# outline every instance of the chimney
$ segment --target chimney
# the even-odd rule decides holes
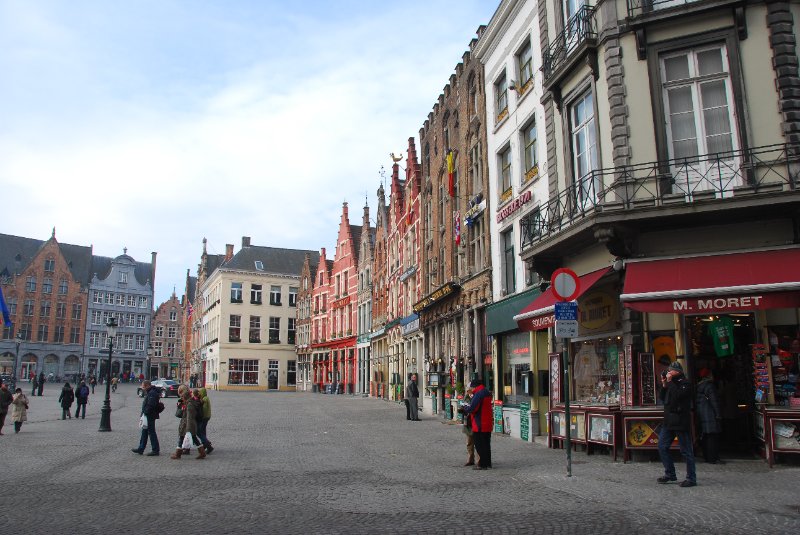
[[[226,262],[232,259],[233,256],[234,246],[233,244],[226,244],[226,248],[225,259]]]
[[[151,282],[154,293],[155,291],[155,286],[156,266],[157,252],[151,252]]]
[[[249,247],[250,247],[251,243],[250,244],[251,238],[247,236],[243,236],[242,239],[242,248]]]

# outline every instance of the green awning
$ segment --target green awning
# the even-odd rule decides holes
[[[518,314],[529,304],[542,293],[538,288],[533,288],[521,293],[516,294],[501,301],[487,306],[486,310],[487,334],[492,335],[504,332],[518,330],[517,322],[513,320],[513,317]]]

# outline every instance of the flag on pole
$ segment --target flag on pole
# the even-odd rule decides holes
[[[460,227],[460,212],[455,210],[453,215],[454,219],[454,235],[456,247],[460,245],[461,238]]]
[[[189,302],[187,301],[188,306],[187,307],[187,318],[190,319],[191,319],[193,312],[193,308],[191,302]]]
[[[454,169],[454,157],[453,152],[451,149],[447,154],[446,158],[448,177],[448,191],[450,196],[453,197],[455,196]]]
[[[4,327],[8,327],[12,326],[12,323],[9,310],[8,309],[3,294],[2,290],[2,286],[0,286],[0,312],[2,313],[3,323]]]

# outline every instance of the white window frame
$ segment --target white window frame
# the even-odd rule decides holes
[[[595,100],[593,90],[589,88],[569,105],[569,119],[570,117],[572,163],[578,204],[581,209],[588,209],[596,204],[600,186],[600,181],[598,177],[593,178],[592,184],[588,184],[586,180],[599,166],[599,156],[594,104]],[[587,172],[579,176],[579,160],[586,155],[589,164]],[[578,105],[582,103],[590,113],[579,121],[577,115]],[[583,152],[578,152],[578,139],[583,135],[587,141]]]

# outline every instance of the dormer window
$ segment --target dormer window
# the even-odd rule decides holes
[[[255,261],[255,266],[256,270],[261,271],[263,271],[264,270],[263,263],[262,261],[258,260]]]

